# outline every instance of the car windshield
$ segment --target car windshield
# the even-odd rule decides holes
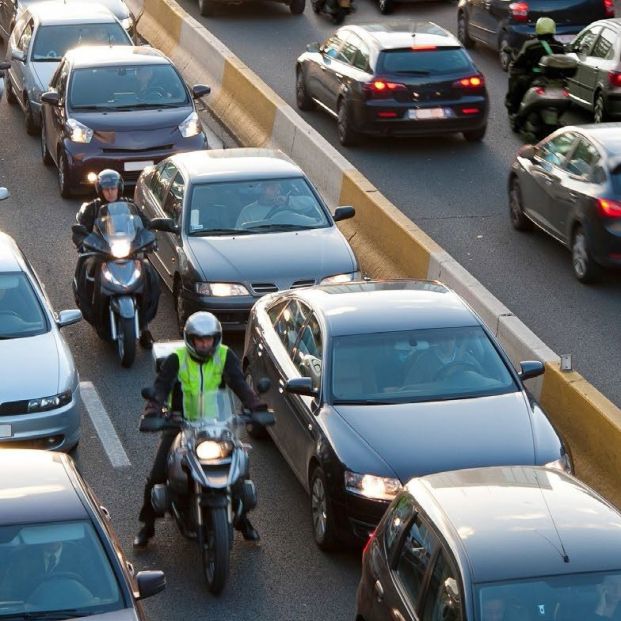
[[[45,524],[25,524],[0,527],[0,618],[36,618],[50,612],[50,618],[63,619],[115,611],[125,608],[124,599],[110,562],[94,529],[89,521],[64,521]],[[42,484],[37,491],[46,492],[46,486]]]
[[[409,75],[429,75],[458,74],[472,70],[472,64],[468,56],[462,48],[441,48],[433,50],[425,51],[410,49],[397,49],[382,52],[378,59],[377,73],[384,73]]]
[[[37,296],[30,282],[25,274],[21,272],[11,272],[7,273],[0,273],[0,339],[20,338],[39,335],[48,331],[48,325],[47,320]]]
[[[208,236],[234,234],[255,234],[320,228],[330,226],[329,218],[305,177],[276,179],[236,181],[194,185],[189,204],[189,217],[188,234],[196,236]]]
[[[70,86],[69,107],[75,110],[136,110],[148,108],[177,107],[189,104],[187,91],[175,69],[170,64],[153,64],[155,65],[119,66],[106,66],[76,69],[73,73]]]
[[[483,329],[479,326],[400,331],[335,337],[332,350],[332,395],[335,404],[407,403],[472,398],[515,392],[518,388],[503,360]]]
[[[594,621],[598,619],[618,619],[621,614],[621,572],[601,572],[603,573],[572,574],[507,582],[479,584],[476,588],[476,621],[500,621],[504,619],[554,621]]]
[[[42,26],[36,31],[31,58],[32,61],[41,62],[49,61],[54,62],[59,62],[68,50],[83,45],[131,45],[129,38],[120,24],[116,22],[110,23],[80,24],[51,25]]]

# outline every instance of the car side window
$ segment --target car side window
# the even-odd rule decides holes
[[[445,551],[442,549],[436,560],[429,582],[423,615],[423,621],[461,621],[463,617],[462,612],[462,600],[457,573],[449,561]]]
[[[365,43],[361,41],[356,55],[353,61],[353,65],[357,68],[367,72],[371,72],[370,65],[369,50]]]
[[[276,303],[267,310],[268,317],[270,318],[272,326],[275,327],[277,321],[284,308],[288,302],[287,300]]]
[[[404,492],[394,505],[390,515],[385,518],[386,522],[384,532],[384,544],[388,555],[392,557],[395,547],[400,540],[404,530],[408,525],[415,511],[414,503],[412,498],[409,494]]]
[[[581,139],[568,160],[566,161],[565,168],[569,173],[582,179],[590,179],[594,168],[600,160],[600,156],[597,150],[592,144],[585,140]]]
[[[179,171],[172,182],[163,207],[166,216],[174,220],[175,224],[179,224],[181,211],[185,189],[185,183],[182,175]]]
[[[31,19],[27,24],[22,33],[17,44],[18,49],[27,54],[29,48],[33,33],[34,23]]]
[[[565,132],[546,142],[540,147],[538,155],[539,158],[553,165],[558,166],[562,165],[566,155],[569,153],[576,139],[576,134],[569,132]]]
[[[301,305],[297,300],[291,300],[278,319],[274,326],[275,330],[290,356],[292,357],[301,328],[305,324],[308,314],[306,307]]]
[[[359,48],[360,40],[353,32],[344,31],[343,36],[343,44],[341,50],[341,54],[343,57],[343,61],[353,65],[356,56]]]
[[[587,30],[576,39],[572,45],[572,50],[575,52],[579,52],[585,54],[589,54],[594,43],[601,28],[602,27],[597,26]]]
[[[295,351],[294,358],[294,363],[302,377],[310,377],[313,381],[313,387],[319,389],[321,382],[323,347],[322,336],[319,323],[315,314],[311,313],[306,325],[302,329]]]
[[[415,517],[405,538],[399,555],[396,572],[403,588],[408,594],[414,608],[418,607],[425,576],[438,539],[420,515]]]
[[[594,46],[590,55],[594,57],[605,59],[612,59],[614,54],[615,36],[613,32],[606,28],[603,28]]]
[[[344,60],[340,52],[343,42],[338,36],[334,35],[325,42],[322,47],[322,53],[330,58],[340,60]]]
[[[169,184],[171,180],[177,172],[177,168],[173,162],[167,162],[157,168],[151,180],[150,188],[155,199],[160,205],[162,205],[168,189]]]

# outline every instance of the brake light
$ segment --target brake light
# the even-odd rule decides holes
[[[364,546],[363,551],[363,555],[365,555],[368,549],[373,541],[375,537],[376,532],[375,530],[370,533],[370,534],[368,539]]]
[[[471,108],[462,108],[461,111],[463,114],[470,115],[481,113],[479,108],[473,108],[475,107]]]
[[[388,81],[381,79],[377,79],[364,85],[363,90],[368,93],[371,97],[380,98],[389,98],[396,92],[408,90],[404,84]]]
[[[615,13],[614,0],[603,0],[604,11],[605,13],[605,17],[610,18],[615,16]]]
[[[480,88],[484,87],[485,83],[484,77],[481,75],[474,75],[459,80],[454,83],[453,87],[472,88]]]
[[[428,44],[427,45],[423,44],[420,44],[416,45],[416,44],[411,46],[411,49],[415,51],[428,51],[437,50],[437,46]]]
[[[397,118],[398,116],[397,112],[393,111],[378,111],[377,113],[377,117],[380,118]]]
[[[529,8],[527,2],[519,2],[514,2],[509,5],[509,9],[512,17],[514,21],[519,22],[528,22],[528,12]]]
[[[621,218],[621,201],[616,200],[599,198],[597,201],[600,214],[605,217],[617,218]]]
[[[608,73],[608,77],[609,83],[613,86],[617,87],[621,87],[621,72],[612,71]]]

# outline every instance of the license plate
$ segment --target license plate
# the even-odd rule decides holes
[[[0,426],[0,438],[8,438],[12,437],[12,430],[11,425],[5,424],[1,425]]]
[[[444,108],[428,108],[426,109],[412,109],[408,110],[408,115],[410,119],[441,119],[446,117]]]
[[[568,43],[574,40],[576,36],[575,34],[567,34],[563,35],[555,35],[555,38],[562,43]]]
[[[154,164],[154,161],[144,161],[124,162],[124,170],[127,172],[137,171],[141,171],[145,168]]]

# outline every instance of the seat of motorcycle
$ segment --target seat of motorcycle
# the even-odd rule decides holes
[[[539,66],[546,77],[555,78],[561,78],[573,76],[577,69],[577,63],[576,59],[563,54],[553,54],[542,57],[539,63]]]
[[[156,372],[159,372],[161,366],[168,356],[184,346],[184,340],[175,340],[173,341],[158,341],[153,344],[152,354]]]

